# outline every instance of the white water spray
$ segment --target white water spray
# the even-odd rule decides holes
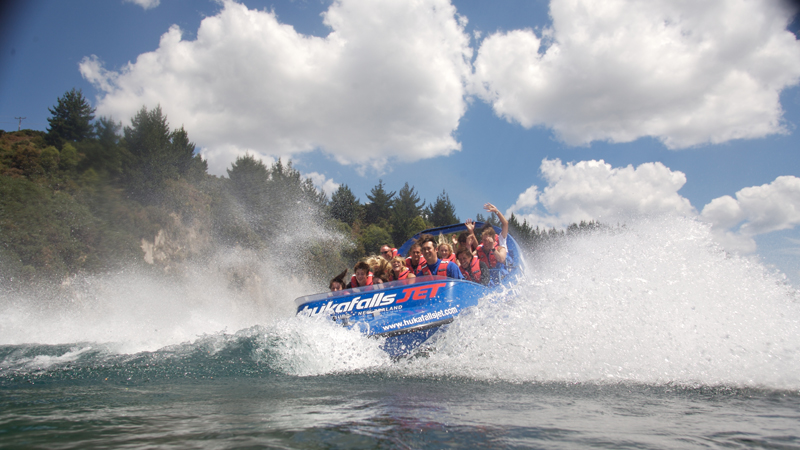
[[[635,220],[622,230],[575,237],[527,258],[532,266],[526,281],[519,286],[520,294],[510,301],[487,298],[473,313],[461,317],[436,341],[437,352],[427,359],[414,360],[404,369],[411,373],[424,373],[519,381],[676,383],[692,385],[739,385],[800,389],[800,305],[797,292],[755,260],[726,254],[715,245],[706,226],[690,219],[664,217]]]

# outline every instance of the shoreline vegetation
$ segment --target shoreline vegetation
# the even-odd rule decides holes
[[[364,256],[377,253],[382,243],[397,246],[422,229],[461,222],[445,190],[429,205],[407,183],[397,191],[388,191],[382,180],[366,194],[367,202],[361,203],[347,185],[341,185],[330,199],[291,165],[280,160],[268,167],[253,155],[236,158],[224,177],[211,175],[184,128],[172,129],[159,105],[152,109],[143,106],[126,127],[106,117],[94,118],[95,112],[79,90],[71,90],[58,99],[50,114],[48,131],[24,130],[0,134],[0,283],[11,288],[36,282],[61,282],[79,273],[94,274],[134,267],[172,275],[180,273],[184,265],[193,261],[212,261],[218,251],[232,248],[283,258],[287,271],[298,270],[323,282]],[[600,226],[595,222],[574,224],[566,230],[532,228],[512,215],[509,219],[511,234],[528,250],[552,238]],[[234,270],[230,275],[233,286],[246,276]],[[477,215],[476,220],[497,223],[496,218]]]

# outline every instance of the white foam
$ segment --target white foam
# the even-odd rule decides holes
[[[578,236],[528,258],[532,265],[528,278],[519,288],[521,295],[512,301],[495,302],[488,298],[471,314],[459,318],[437,342],[437,352],[429,358],[411,361],[407,371],[515,381],[624,382],[762,386],[800,389],[800,306],[797,292],[755,260],[725,254],[713,242],[706,226],[688,219],[663,217],[633,220],[620,232]]]

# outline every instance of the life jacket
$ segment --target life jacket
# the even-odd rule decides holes
[[[407,268],[406,269],[402,271],[400,275],[398,276],[397,280],[402,280],[408,278],[408,275],[411,274],[411,270]],[[395,275],[393,271],[389,273],[389,281],[395,281],[394,277]]]
[[[395,248],[391,248],[392,255],[392,259],[393,258],[397,256],[398,256],[398,250]]]
[[[451,252],[450,256],[441,260],[445,261],[449,261],[458,264],[455,254]]]
[[[481,276],[480,261],[477,256],[472,258],[469,269],[465,269],[459,265],[459,268],[462,274],[467,280],[472,281],[477,283],[481,283]]]
[[[499,264],[496,257],[494,248],[488,255],[483,251],[483,244],[480,244],[477,249],[477,256],[481,262],[485,262],[490,269],[494,269]]]
[[[351,280],[349,286],[352,287],[360,287],[360,286],[357,280],[356,275],[351,275]],[[372,285],[373,283],[373,276],[374,276],[372,272],[369,272],[367,276],[367,280],[366,285]]]
[[[440,259],[437,269],[437,273],[434,275],[441,276],[447,276],[447,271],[448,261],[442,260]],[[432,273],[428,267],[426,263],[418,272],[417,276],[421,276],[432,275]]]
[[[416,267],[412,266],[411,259],[411,257],[407,257],[406,260],[406,267],[415,272],[423,266],[425,265],[423,256],[422,258],[421,256]]]
[[[499,284],[502,279],[509,273],[506,265],[497,261],[495,253],[497,246],[487,255],[483,250],[483,244],[478,246],[477,252],[477,256],[480,262],[486,263],[490,273],[489,287]],[[507,256],[506,261],[508,264],[510,256]]]

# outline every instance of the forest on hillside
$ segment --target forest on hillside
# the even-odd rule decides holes
[[[58,280],[81,272],[94,273],[119,269],[133,265],[164,272],[176,271],[183,261],[210,259],[220,247],[238,248],[285,257],[289,268],[296,267],[315,276],[326,278],[367,255],[376,253],[382,244],[398,246],[420,230],[461,222],[445,190],[432,202],[424,201],[408,182],[398,190],[389,190],[380,179],[361,202],[347,185],[341,185],[329,198],[288,162],[278,161],[269,167],[251,154],[238,158],[227,171],[228,177],[211,176],[183,126],[173,130],[160,106],[140,109],[127,127],[106,117],[95,118],[95,111],[79,90],[73,89],[60,97],[52,108],[47,131],[0,132],[0,279],[5,285],[48,279]],[[566,234],[562,231],[533,228],[512,215],[509,219],[511,232],[523,246],[531,249],[544,240]],[[304,224],[313,224],[315,232],[304,238],[297,237]],[[595,222],[572,225],[566,233],[595,226]],[[497,223],[497,218],[478,215],[475,220]],[[289,254],[285,236],[293,236]]]

